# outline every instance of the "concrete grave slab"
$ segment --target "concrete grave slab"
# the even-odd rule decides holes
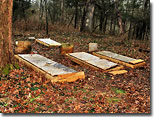
[[[121,61],[127,62],[128,63],[132,61],[133,61],[137,60],[126,56],[124,56],[119,54],[113,53],[109,51],[101,51],[96,53],[107,56],[111,58],[117,59]]]
[[[69,55],[73,56],[80,59],[84,61],[93,60],[101,59],[99,57],[89,54],[85,52],[78,52],[76,53],[70,53]]]
[[[32,67],[33,69],[42,73],[46,75],[48,79],[49,78],[50,78],[52,82],[62,82],[66,81],[70,82],[75,81],[78,79],[84,79],[85,77],[84,72],[78,72],[61,64],[51,60],[38,54],[19,54],[14,56],[20,61],[23,62],[28,66]]]
[[[49,38],[45,38],[43,39],[36,39],[36,43],[37,42],[44,45],[48,47],[57,46],[61,46],[61,43],[55,41]]]
[[[100,70],[106,72],[114,70],[118,70],[123,68],[123,66],[119,66],[119,65],[113,62],[107,61],[109,60],[101,59],[98,57],[85,52],[77,52],[75,53],[70,53],[65,56],[67,56],[73,61],[81,65],[85,65],[89,67],[93,68],[97,70]]]
[[[93,52],[93,55],[100,57],[100,58],[110,60],[110,61],[124,65],[128,67],[135,68],[140,67],[146,64],[144,61],[145,60],[131,58],[131,57],[124,56],[119,54],[113,53],[109,51],[101,51],[97,52]]]
[[[96,59],[98,60],[93,60],[85,61],[88,63],[98,67],[99,68],[104,69],[102,70],[106,70],[115,66],[117,66],[117,64],[104,59]]]

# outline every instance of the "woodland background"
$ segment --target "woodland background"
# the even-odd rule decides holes
[[[14,0],[13,13],[13,18],[14,28],[20,30],[46,30],[46,34],[54,29],[51,29],[56,26],[59,27],[72,28],[77,30],[81,32],[87,31],[91,33],[96,32],[103,34],[118,35],[123,34],[127,34],[127,39],[131,39],[133,38],[141,40],[149,40],[150,32],[150,0]]]

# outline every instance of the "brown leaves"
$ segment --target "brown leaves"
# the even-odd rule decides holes
[[[139,52],[135,47],[134,49],[136,43],[139,47],[141,46],[139,42],[136,42],[129,48],[125,46],[129,45],[125,42],[119,46],[114,46],[115,42],[121,42],[121,39],[115,39],[112,37],[100,39],[92,38],[86,38],[81,36],[77,36],[71,35],[73,37],[68,39],[66,35],[64,40],[64,35],[61,34],[52,36],[55,41],[61,42],[66,41],[64,42],[75,43],[74,51],[87,51],[88,43],[94,40],[97,42],[100,50],[111,50],[114,52],[125,55],[141,58],[147,61],[147,63],[144,69],[134,69],[134,70],[126,68],[129,72],[125,75],[119,75],[114,77],[114,79],[110,76],[101,72],[86,68],[73,63],[67,58],[58,54],[59,50],[57,49],[50,51],[43,51],[49,49],[36,44],[33,49],[39,53],[57,62],[61,63],[78,71],[84,71],[87,77],[84,81],[78,81],[73,83],[53,84],[42,76],[35,72],[29,69],[25,69],[25,66],[21,66],[21,69],[17,70],[13,70],[9,75],[9,78],[3,78],[0,81],[0,111],[4,112],[13,113],[17,112],[24,113],[58,113],[56,112],[63,113],[150,113],[150,58],[148,53],[146,54]],[[120,91],[125,91],[125,94],[119,93],[111,89],[114,87]],[[111,43],[114,47],[110,46],[110,42]],[[141,45],[144,47],[144,44]],[[9,99],[5,98],[9,97]]]
[[[100,112],[107,113],[119,113],[124,112],[128,113],[149,112],[149,108],[150,106],[149,101],[150,103],[150,98],[146,99],[147,94],[144,93],[144,91],[148,91],[148,88],[143,88],[142,84],[143,84],[142,80],[135,80],[135,78],[131,79],[123,79],[119,77],[115,77],[115,80],[111,80],[109,76],[102,76],[97,72],[96,78],[91,81],[87,81],[81,82],[80,81],[72,83],[58,84],[51,84],[49,80],[45,79],[43,84],[40,76],[34,72],[30,72],[25,70],[16,70],[11,72],[11,79],[7,81],[2,79],[1,91],[6,95],[8,95],[11,102],[7,100],[2,100],[2,102],[6,102],[8,104],[3,104],[2,112],[13,112],[11,113],[18,112],[23,113],[30,112],[34,112],[39,113],[48,112],[79,113],[77,112],[84,113],[102,113]],[[97,90],[93,87],[92,83],[97,83]],[[123,88],[126,92],[125,96],[118,92],[123,92]],[[117,87],[115,91],[112,90],[112,86]],[[103,91],[98,89],[103,85]],[[4,105],[8,105],[7,109]],[[134,75],[129,76],[134,78]],[[101,86],[100,83],[105,83]],[[98,77],[99,81],[96,81]],[[6,90],[9,94],[6,94]],[[14,107],[11,106],[13,103]],[[136,82],[139,81],[139,84]],[[132,73],[133,75],[133,70]],[[94,76],[96,75],[91,75]]]

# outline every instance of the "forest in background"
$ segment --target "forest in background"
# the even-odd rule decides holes
[[[70,28],[74,30],[74,29],[81,32],[87,32],[91,34],[95,32],[104,35],[106,34],[118,36],[119,35],[126,35],[125,38],[127,39],[150,40],[150,0],[14,0],[13,13],[13,28],[16,30],[39,30],[37,31],[45,30],[47,35],[48,35],[50,31],[54,30],[55,27],[65,27],[65,30]]]

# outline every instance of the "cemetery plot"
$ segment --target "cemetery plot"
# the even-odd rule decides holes
[[[36,43],[37,42],[45,46],[50,47],[55,47],[53,46],[57,47],[60,47],[61,45],[61,43],[59,43],[49,38],[44,38],[46,39],[36,39]]]
[[[19,55],[15,55],[15,56],[19,61],[24,63],[25,64],[29,67],[33,68],[36,71],[41,73],[45,75],[45,77],[49,79],[53,82],[71,82],[75,81],[79,79],[84,79],[85,77],[84,72],[78,72],[61,64],[51,60],[38,54],[17,54]]]
[[[113,53],[109,51],[100,51],[98,52],[93,52],[93,55],[100,57],[100,58],[110,60],[110,61],[124,65],[128,67],[135,68],[140,67],[146,64],[144,61],[145,60],[131,58],[129,57],[114,53]]]
[[[103,59],[100,59],[99,57],[89,54],[85,52],[79,52],[75,53],[70,53],[65,55],[67,56],[73,61],[81,65],[85,65],[87,66],[95,69],[98,70],[105,72],[116,70],[122,69],[123,67],[124,66],[119,66],[117,63],[111,62],[107,60]]]

